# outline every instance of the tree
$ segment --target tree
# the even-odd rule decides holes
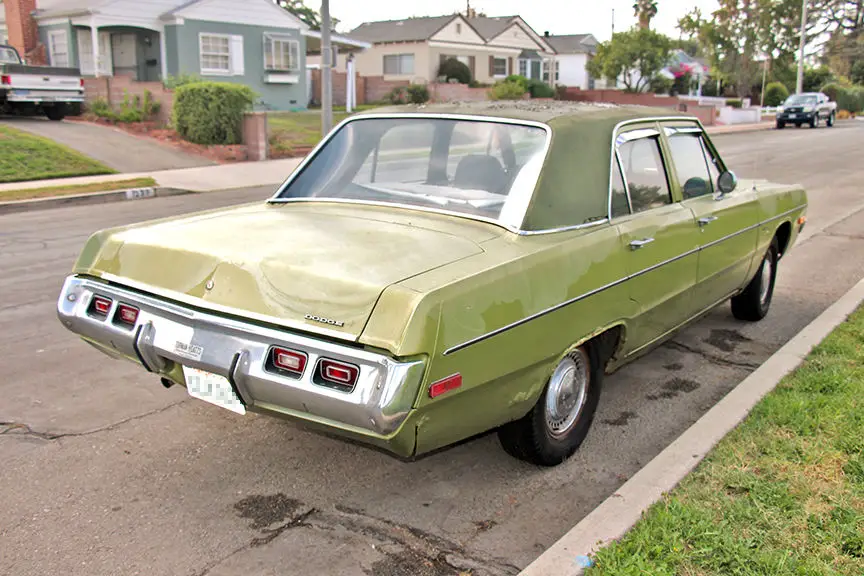
[[[789,97],[789,91],[783,83],[779,82],[772,82],[766,86],[764,98],[764,102],[765,106],[774,107],[779,106]]]
[[[641,92],[648,88],[661,70],[666,66],[669,59],[672,42],[668,37],[646,28],[635,28],[628,31],[614,34],[611,40],[598,44],[596,55],[588,62],[588,71],[595,78],[604,77],[613,81],[621,78],[627,92]]]
[[[655,17],[658,11],[657,2],[654,0],[636,0],[633,6],[634,10],[634,14],[638,19],[640,29],[649,29],[651,18]]]
[[[274,0],[275,3],[298,18],[314,30],[320,30],[321,26],[319,12],[305,5],[304,0]],[[331,25],[334,29],[340,20],[331,17]]]
[[[445,82],[453,79],[457,80],[459,84],[470,84],[472,80],[471,70],[467,65],[455,58],[448,58],[441,63],[438,70],[438,77],[445,77]]]

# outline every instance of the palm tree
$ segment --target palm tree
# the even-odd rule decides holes
[[[651,19],[658,13],[657,0],[636,0],[633,6],[635,15],[638,17],[640,29],[649,29]]]

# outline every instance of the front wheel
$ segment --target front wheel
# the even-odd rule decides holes
[[[826,126],[829,127],[833,127],[835,123],[835,114],[833,111],[829,116],[826,122]]]
[[[810,120],[809,123],[810,128],[818,128],[819,126],[819,117],[817,112]]]
[[[779,129],[784,129],[785,127],[785,122],[781,121],[777,121],[776,124],[776,128]]]
[[[596,347],[583,346],[572,351],[560,361],[546,385],[538,401],[529,413],[521,419],[500,427],[498,433],[503,449],[512,456],[543,466],[554,466],[561,463],[575,452],[584,440],[590,428],[599,400],[602,381],[604,371]]]
[[[758,272],[742,293],[731,299],[731,308],[734,317],[740,320],[751,321],[759,321],[767,315],[772,300],[776,277],[776,271],[779,253],[776,238],[772,242],[764,257]]]

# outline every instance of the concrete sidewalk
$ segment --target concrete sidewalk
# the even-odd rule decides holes
[[[148,172],[104,175],[0,184],[0,191],[60,186],[71,186],[148,177],[155,179],[157,187],[181,190],[192,192],[201,192],[237,188],[276,185],[282,183],[299,164],[302,159],[298,158],[285,159],[256,162],[249,162]]]
[[[775,121],[769,122],[742,124],[724,125],[706,126],[705,128],[709,135],[758,131],[773,129],[775,126]]]

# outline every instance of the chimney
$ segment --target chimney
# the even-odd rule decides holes
[[[20,56],[30,63],[45,63],[44,49],[39,42],[37,24],[32,14],[36,9],[36,0],[4,0],[4,5],[9,43],[18,51]]]
[[[550,37],[550,33],[548,31],[544,31],[544,36],[545,38],[549,38]]]

